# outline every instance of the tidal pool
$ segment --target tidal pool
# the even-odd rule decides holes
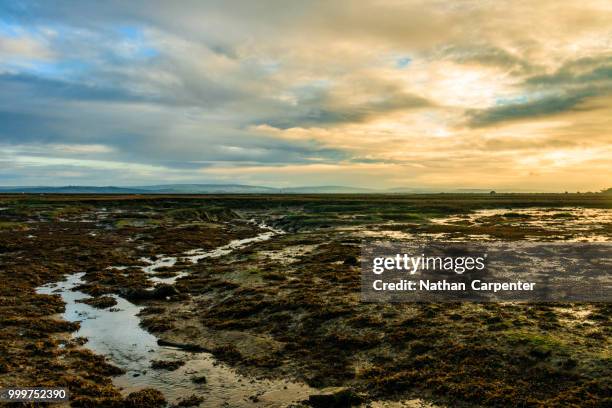
[[[471,213],[431,219],[431,223],[446,225],[502,225],[520,228],[538,227],[551,232],[547,239],[571,242],[607,242],[612,241],[612,236],[606,232],[612,225],[612,210],[606,209],[575,207],[547,208],[532,207],[528,208],[494,209],[477,210]],[[526,240],[542,240],[542,237],[527,237]]]
[[[201,405],[209,407],[283,407],[308,398],[315,390],[304,384],[287,381],[260,379],[243,376],[228,366],[217,361],[208,353],[194,352],[158,345],[156,337],[140,327],[138,313],[144,308],[115,295],[117,305],[109,309],[98,309],[77,301],[91,296],[73,289],[83,283],[84,272],[68,276],[66,280],[42,286],[36,289],[38,294],[59,294],[66,304],[62,319],[80,322],[80,328],[72,337],[84,337],[89,339],[84,346],[96,353],[107,357],[114,364],[127,372],[113,379],[114,383],[126,394],[143,388],[153,387],[161,391],[170,403],[195,395],[204,399]],[[181,257],[196,263],[199,259],[222,256],[251,243],[266,240],[274,235],[275,231],[267,231],[251,238],[233,241],[226,245],[210,251],[196,250],[190,251]],[[174,371],[151,369],[152,360],[179,361],[185,363]],[[158,267],[174,264],[177,258],[162,258],[144,269],[151,273]],[[172,283],[178,276],[167,279],[153,278],[157,282]],[[192,380],[205,377],[207,381],[197,383]]]

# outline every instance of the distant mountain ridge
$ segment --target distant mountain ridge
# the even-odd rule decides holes
[[[363,193],[365,194],[370,193],[376,193],[381,191],[366,188],[362,188],[343,186],[306,186],[302,187],[298,187],[279,189],[281,193],[301,194],[318,193]]]
[[[317,186],[282,188],[277,188],[236,184],[164,184],[158,185],[125,187],[107,186],[61,186],[57,187],[45,186],[32,186],[0,187],[0,193],[58,194],[290,194],[343,193],[361,193],[376,192],[376,190],[343,186]]]
[[[37,194],[41,193],[72,194],[143,194],[150,193],[146,190],[141,190],[137,188],[128,187],[128,188],[109,186],[63,186],[59,187],[37,186],[32,187],[26,186],[21,187],[0,187],[0,193],[26,193]]]
[[[136,189],[145,191],[145,193],[168,194],[199,194],[222,193],[253,193],[264,194],[269,193],[273,194],[278,192],[279,189],[262,186],[256,186],[236,184],[167,184],[165,185],[135,186]]]
[[[0,193],[51,194],[422,194],[445,193],[461,193],[482,194],[489,193],[490,189],[475,189],[463,188],[449,189],[415,188],[371,189],[348,186],[308,186],[280,188],[235,184],[161,184],[153,185],[127,187],[107,186],[30,186],[0,187]],[[600,192],[604,194],[612,194],[612,188]]]

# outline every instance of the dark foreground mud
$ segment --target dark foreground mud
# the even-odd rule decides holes
[[[304,406],[386,405],[382,401],[404,401],[404,406],[418,406],[423,399],[446,406],[602,407],[611,405],[610,309],[608,304],[485,304],[471,303],[367,304],[359,301],[360,284],[358,262],[363,237],[404,239],[421,236],[449,239],[612,241],[611,201],[603,195],[496,196],[330,197],[68,197],[4,197],[0,203],[0,319],[0,386],[68,386],[74,406],[163,406],[168,403],[184,406],[222,406],[223,400],[212,396],[215,380],[202,375],[215,360],[236,368],[236,381],[268,381],[259,393],[250,388],[227,387],[227,396],[234,395],[233,406],[273,406],[288,385],[278,386],[278,394],[264,394],[264,387],[274,388],[276,379],[287,378],[301,385],[287,387]],[[80,305],[107,313],[129,301],[138,307],[140,324],[162,344],[176,349],[154,359],[147,371],[126,373],[109,358],[91,352],[86,339],[73,336],[80,324],[61,319],[66,307],[58,294],[36,294],[36,288],[84,272],[73,289],[90,296]],[[180,396],[147,389],[148,371],[188,375],[191,380]],[[232,242],[262,234],[261,221],[287,232],[231,248],[215,257],[194,257]],[[204,353],[212,353],[215,359],[202,362]]]

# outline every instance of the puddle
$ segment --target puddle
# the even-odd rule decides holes
[[[278,380],[268,380],[251,378],[240,375],[228,366],[218,362],[210,353],[195,353],[158,345],[156,337],[139,326],[140,321],[137,315],[143,308],[115,295],[117,305],[110,309],[101,310],[77,301],[91,297],[83,292],[72,290],[81,283],[85,273],[77,273],[69,276],[66,280],[37,288],[38,294],[59,294],[67,305],[62,316],[66,321],[80,321],[80,328],[72,337],[86,337],[88,341],[85,346],[98,354],[106,356],[109,361],[125,370],[126,374],[114,378],[113,382],[126,394],[142,388],[152,387],[161,391],[170,403],[177,403],[179,399],[196,395],[203,398],[202,407],[283,407],[305,399],[315,391],[304,384]],[[268,231],[251,238],[233,241],[229,244],[210,251],[194,250],[178,258],[186,258],[195,262],[202,258],[222,256],[251,243],[269,239],[276,231]],[[152,360],[179,360],[186,363],[175,371],[150,369]],[[177,260],[169,257],[161,259],[146,267],[151,272],[162,266],[169,266]],[[206,376],[206,383],[196,384],[192,378]],[[152,279],[159,282],[172,283],[178,276],[168,279]]]
[[[287,246],[281,249],[275,250],[264,250],[258,251],[258,255],[269,260],[274,261],[281,264],[288,265],[295,262],[299,260],[299,257],[306,254],[311,252],[318,247],[318,244],[309,244],[307,245],[297,245]]]
[[[612,242],[612,236],[609,232],[612,228],[612,210],[606,209],[573,207],[551,208],[531,207],[533,208],[491,209],[477,210],[471,213],[455,215],[431,219],[430,223],[442,225],[481,226],[498,226],[502,225],[518,228],[530,228],[543,229],[549,233],[543,239],[542,235],[526,236],[525,241],[541,241],[545,238],[549,241],[580,242]],[[401,223],[389,222],[376,225],[342,227],[335,229],[340,233],[363,239],[373,238],[406,241],[417,239],[455,241],[497,241],[496,237],[486,234],[469,234],[453,232],[428,233],[426,232],[412,233],[400,230]],[[387,226],[395,226],[392,230]]]
[[[491,209],[478,210],[469,214],[464,214],[432,219],[431,223],[445,225],[503,225],[515,227],[534,228],[541,228],[551,233],[546,239],[560,240],[567,242],[607,242],[612,241],[612,236],[606,233],[606,229],[612,225],[612,210],[604,209],[574,207],[554,208],[549,208],[531,207],[533,208]],[[526,237],[526,240],[542,240],[542,237]]]
[[[374,401],[369,404],[368,407],[373,408],[440,408],[440,406],[428,402],[421,399],[409,399],[411,400],[395,401]]]
[[[387,229],[391,227],[401,226],[402,224],[394,222],[387,222],[382,224],[341,227],[336,228],[336,231],[358,238],[377,238],[384,239],[382,238],[397,240],[410,240],[416,236],[411,233],[395,229]]]
[[[147,274],[152,275],[161,268],[166,267],[171,267],[175,265],[179,259],[193,263],[197,263],[200,259],[221,257],[228,254],[249,244],[268,240],[273,236],[280,233],[278,230],[268,230],[253,237],[242,239],[232,241],[228,244],[212,250],[197,249],[189,250],[180,256],[174,257],[166,257],[162,256],[154,260],[147,258],[141,258],[141,260],[150,264],[141,269]],[[189,271],[184,271],[170,277],[160,277],[152,276],[149,278],[152,282],[159,283],[173,284],[179,278],[187,275]]]
[[[374,237],[377,238],[384,238],[398,240],[409,240],[414,239],[415,235],[407,232],[391,230],[364,230],[359,231],[358,235],[361,237],[370,238]]]

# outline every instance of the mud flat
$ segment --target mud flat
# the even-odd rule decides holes
[[[33,385],[69,387],[73,406],[163,406],[169,404],[212,406],[300,406],[462,406],[603,407],[611,404],[611,309],[609,304],[435,303],[371,304],[360,302],[360,247],[362,238],[411,239],[422,236],[475,240],[611,241],[611,200],[602,195],[568,195],[360,196],[234,196],[164,197],[98,196],[0,196],[0,276],[5,284],[0,289],[0,386]],[[254,217],[287,232],[263,237],[265,230],[249,221]]]

